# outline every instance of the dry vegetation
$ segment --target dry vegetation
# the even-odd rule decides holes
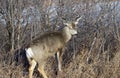
[[[120,78],[120,1],[108,0],[101,0],[99,1],[93,0],[88,1],[78,0],[36,0],[0,0],[0,78],[28,78],[28,69],[27,71],[28,66],[29,66],[25,56],[24,51],[23,49],[25,44],[29,43],[32,39],[38,37],[38,35],[44,32],[54,31],[60,29],[58,26],[62,26],[63,24],[63,19],[68,21],[72,21],[79,17],[79,16],[83,16],[82,20],[80,21],[79,22],[78,29],[78,33],[75,38],[74,36],[71,40],[66,46],[65,48],[65,52],[63,56],[62,68],[63,70],[61,77],[66,78]],[[56,77],[57,65],[55,60],[54,57],[50,57],[46,65],[45,69],[49,78],[54,78]],[[40,74],[39,76],[37,69],[34,73],[34,78],[42,78]],[[57,9],[50,9],[54,7]]]

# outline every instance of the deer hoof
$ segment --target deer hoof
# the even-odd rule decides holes
[[[57,78],[64,78],[64,75],[62,71],[58,71],[57,76]]]

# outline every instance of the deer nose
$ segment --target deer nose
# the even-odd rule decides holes
[[[78,32],[77,34],[73,35],[74,38],[78,38],[77,37]]]

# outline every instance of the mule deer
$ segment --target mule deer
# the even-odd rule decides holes
[[[78,23],[78,21],[82,18],[78,18],[77,21],[70,23],[63,23],[66,25],[62,30],[57,32],[53,32],[41,35],[39,38],[37,38],[31,42],[31,43],[28,48],[24,49],[26,50],[26,55],[30,65],[29,70],[29,78],[32,78],[33,72],[36,65],[38,62],[38,70],[42,75],[44,78],[48,78],[44,70],[44,66],[46,61],[49,56],[52,56],[56,54],[57,53],[58,69],[59,71],[63,71],[61,69],[61,62],[62,50],[67,42],[71,39],[72,35],[73,35],[77,34],[77,30],[76,26]]]

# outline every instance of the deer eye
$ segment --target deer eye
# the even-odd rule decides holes
[[[71,24],[73,29],[77,28],[75,27],[77,26],[73,23]]]

